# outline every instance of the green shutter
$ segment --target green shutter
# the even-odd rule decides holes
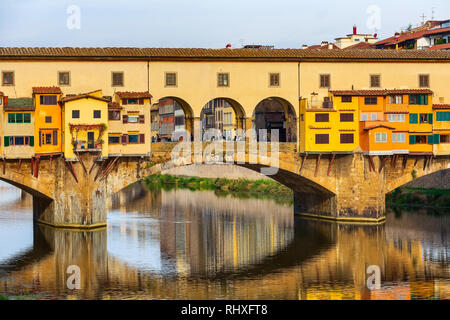
[[[30,136],[29,139],[30,137],[29,141],[29,145],[31,146],[34,146],[34,136]]]
[[[9,136],[4,136],[4,146],[7,147],[9,146]]]
[[[424,96],[424,103],[422,104],[427,105],[428,105],[428,95],[424,95],[423,98]]]
[[[413,113],[409,115],[410,123],[411,124],[417,124],[418,122],[418,114],[414,113]]]
[[[409,95],[409,104],[413,104],[412,101],[412,95]]]
[[[434,136],[432,135],[428,135],[427,138],[427,144],[431,144],[430,145],[434,144]]]
[[[429,115],[429,123],[432,124],[433,124],[433,115],[431,112]]]
[[[409,135],[409,144],[413,145],[414,143],[415,145],[415,135]]]
[[[24,123],[31,123],[31,114],[29,113],[24,113]]]
[[[434,134],[434,144],[439,144],[440,142],[440,135],[438,134]]]
[[[9,113],[8,116],[8,123],[15,123],[15,113]]]
[[[436,121],[443,121],[444,117],[445,118],[443,114],[443,112],[437,112],[436,115]]]

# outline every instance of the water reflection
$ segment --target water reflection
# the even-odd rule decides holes
[[[33,228],[30,211],[32,205],[19,197],[8,202],[10,207],[0,208],[0,273],[0,295],[37,294],[38,298],[106,299],[113,298],[157,299],[417,299],[450,299],[449,242],[447,236],[450,226],[449,216],[429,215],[424,212],[389,212],[386,225],[360,226],[294,218],[292,207],[278,204],[270,200],[242,199],[230,197],[218,198],[213,192],[181,190],[149,192],[139,184],[114,196],[111,202],[107,229],[85,232],[55,229],[40,225]],[[67,266],[77,264],[82,272],[82,290],[70,290],[66,288]],[[369,291],[366,286],[366,270],[369,265],[378,265],[381,270],[382,289]]]

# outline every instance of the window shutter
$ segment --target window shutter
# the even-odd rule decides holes
[[[53,145],[57,145],[58,143],[57,132],[59,132],[55,130],[54,132],[53,130]]]
[[[127,105],[127,101],[128,103],[127,99],[122,99],[122,103],[123,105]]]
[[[139,142],[142,144],[146,143],[145,142],[145,134],[139,134]]]
[[[113,111],[109,110],[108,113],[108,120],[113,120]]]
[[[429,124],[433,124],[433,115],[431,112],[429,115]]]
[[[8,147],[9,145],[9,136],[5,136],[4,139],[4,147]]]
[[[410,119],[410,124],[417,124],[418,122],[418,114],[412,113],[412,115],[411,113],[409,117]]]
[[[414,143],[415,145],[415,135],[410,135],[409,138],[409,144],[413,145]]]
[[[432,135],[428,135],[427,138],[427,144],[431,144],[432,145],[434,141],[434,136]]]
[[[424,95],[424,105],[428,105],[428,95]]]
[[[31,146],[34,146],[34,136],[30,136],[29,139],[30,137],[29,141],[29,145]]]
[[[128,142],[128,136],[129,135],[125,134],[123,135],[122,136],[122,141],[121,141],[123,145],[126,145]]]
[[[142,98],[139,99],[139,104],[142,105],[144,104],[144,99]]]
[[[145,115],[139,115],[139,123],[143,123],[141,124],[145,123]]]
[[[39,146],[43,145],[42,144],[42,133],[43,132],[39,131]]]
[[[434,143],[432,144],[439,144],[440,142],[440,136],[439,134],[435,134],[433,135],[434,139]]]
[[[128,115],[123,115],[123,122],[124,124],[128,123]]]

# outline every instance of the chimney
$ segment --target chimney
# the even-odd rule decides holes
[[[232,45],[231,47],[231,44],[227,44],[226,47],[227,49],[231,49]]]
[[[322,41],[321,46],[322,47],[327,47],[328,45],[328,41]]]
[[[357,27],[355,24],[353,27],[353,35],[356,35],[357,33]]]
[[[331,44],[328,44],[328,49],[333,49],[333,44],[329,43]]]
[[[308,45],[304,44],[302,45],[302,49],[307,49],[308,47]]]

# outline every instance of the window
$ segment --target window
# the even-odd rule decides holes
[[[133,143],[139,143],[139,135],[137,134],[132,134],[128,135],[128,143],[132,144]]]
[[[31,123],[31,113],[24,113],[24,118],[23,116],[24,120],[24,123]]]
[[[450,135],[440,135],[439,142],[440,143],[445,144],[449,144],[450,142]]]
[[[450,112],[437,112],[436,115],[436,121],[450,121]]]
[[[14,122],[19,123],[23,123],[23,114],[21,113],[16,113],[16,121]]]
[[[119,120],[121,119],[120,115],[120,111],[116,110],[109,110],[108,113],[108,120]]]
[[[340,134],[340,143],[345,144],[350,144],[354,143],[354,134]]]
[[[330,88],[330,75],[328,74],[324,74],[320,75],[320,88]]]
[[[231,125],[232,123],[232,114],[231,112],[228,112],[224,113],[224,124],[227,125]]]
[[[352,122],[354,121],[354,117],[353,113],[341,113],[340,116],[340,121],[343,122]]]
[[[405,114],[388,114],[388,122],[405,122]]]
[[[371,113],[371,121],[377,121],[377,113]]]
[[[423,75],[419,75],[419,87],[422,88],[429,88],[429,75],[425,74],[421,74]]]
[[[165,86],[177,86],[177,74],[172,72],[165,74]]]
[[[342,96],[341,99],[342,102],[345,103],[351,103],[352,101],[352,96]]]
[[[25,137],[19,136],[18,137],[14,137],[14,145],[24,145],[25,141]]]
[[[316,134],[315,137],[315,143],[318,144],[329,144],[329,134]]]
[[[416,135],[415,138],[415,144],[426,144],[427,142],[427,136],[425,135]]]
[[[381,76],[379,75],[371,75],[370,78],[370,86],[373,88],[377,88],[381,87]]]
[[[8,116],[8,123],[13,123],[17,122],[15,120],[15,113],[9,113]]]
[[[418,114],[416,113],[413,113],[409,114],[409,123],[412,124],[417,124],[418,122]]]
[[[368,121],[368,114],[366,113],[362,113],[361,116],[360,121]]]
[[[78,110],[72,110],[72,117],[73,119],[80,118],[80,111]]]
[[[94,110],[93,113],[93,118],[97,118],[95,119],[101,118],[101,110]]]
[[[57,103],[57,96],[55,95],[41,95],[40,98],[40,104],[43,105],[56,105]]]
[[[278,73],[271,73],[269,79],[270,77],[269,84],[269,85],[273,87],[277,87],[280,86],[280,74]]]
[[[329,122],[329,114],[327,113],[318,113],[316,114],[315,115],[315,121],[318,122]]]
[[[365,97],[365,105],[377,105],[377,97]]]
[[[120,142],[120,136],[109,136],[108,139],[108,143],[111,144],[119,144]]]
[[[227,73],[219,73],[218,76],[218,86],[222,86],[221,87],[225,86],[225,87],[229,86],[229,74]]]
[[[128,123],[138,123],[139,121],[139,116],[137,115],[128,115]]]
[[[45,123],[52,123],[52,117],[50,116],[46,116],[45,119]]]
[[[405,143],[405,133],[393,133],[392,136],[392,142],[395,143]]]
[[[70,84],[70,72],[66,71],[61,71],[63,72],[58,72],[58,84],[62,86],[69,86]]]
[[[389,96],[389,104],[403,104],[403,96],[401,95],[397,95],[393,96]]]
[[[4,139],[4,145],[5,147],[17,145],[34,146],[34,136],[5,136]]]
[[[427,114],[421,114],[419,115],[420,117],[420,123],[428,123],[429,121],[429,115]]]
[[[5,86],[13,86],[14,84],[14,72],[10,71],[3,71],[2,74],[2,85]]]
[[[409,104],[416,105],[428,105],[428,95],[412,94],[414,95],[409,95]]]
[[[387,133],[383,132],[379,132],[375,133],[375,142],[378,143],[386,143],[387,141]]]
[[[124,76],[123,72],[112,72],[112,86],[123,86],[124,84]]]

